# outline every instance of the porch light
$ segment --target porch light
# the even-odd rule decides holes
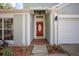
[[[55,15],[55,21],[59,20],[58,19],[57,15],[56,17]]]

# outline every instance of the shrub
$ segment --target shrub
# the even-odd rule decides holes
[[[3,56],[11,56],[12,54],[12,49],[8,47],[5,47],[3,50]]]

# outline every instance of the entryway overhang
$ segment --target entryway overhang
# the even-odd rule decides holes
[[[47,14],[51,13],[49,11],[49,7],[34,7],[29,9],[32,11],[29,13],[34,14],[34,10],[45,10],[46,15]]]

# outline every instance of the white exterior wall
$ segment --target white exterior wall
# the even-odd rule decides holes
[[[65,6],[59,10],[59,14],[72,14],[70,15],[74,14],[73,15],[79,14],[79,3],[69,3],[69,4]]]
[[[22,46],[23,44],[23,15],[21,14],[18,14],[14,15],[14,24],[13,22],[14,26],[14,36],[13,34],[14,38],[14,44],[17,46]]]
[[[66,18],[68,17],[64,18],[60,17],[62,18],[59,18],[59,19],[58,23],[59,21],[58,26],[58,40],[59,44],[75,44],[79,43],[79,18]]]

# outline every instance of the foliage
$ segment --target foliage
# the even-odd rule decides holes
[[[7,47],[3,49],[3,56],[8,56],[12,55],[12,49],[8,47]]]
[[[11,9],[12,7],[13,6],[9,3],[0,3],[0,9]]]
[[[23,47],[22,50],[22,52],[27,52],[28,49],[25,47]]]

